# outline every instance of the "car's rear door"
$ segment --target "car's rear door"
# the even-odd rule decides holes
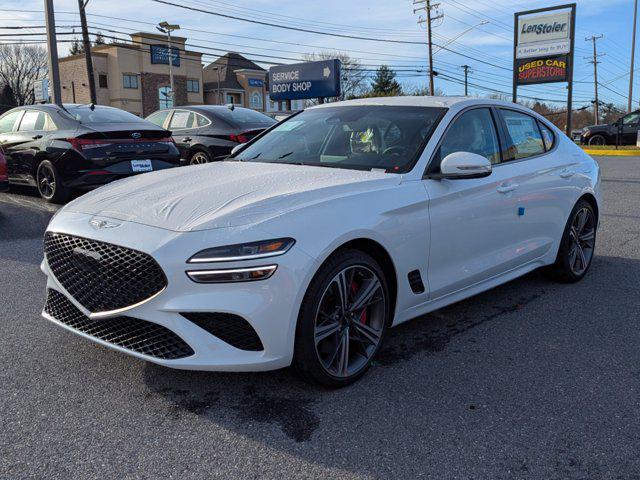
[[[517,222],[517,184],[513,181],[517,170],[511,165],[501,165],[501,142],[496,113],[490,106],[464,110],[451,122],[429,167],[424,183],[429,199],[430,234],[428,282],[432,300],[449,295],[512,269],[519,264],[518,253],[515,249],[514,227]],[[472,179],[430,179],[429,174],[439,172],[439,162],[449,154],[460,151],[474,153],[487,157],[495,167],[491,176]]]
[[[561,148],[560,140],[549,126],[525,112],[501,107],[499,111],[507,145],[504,162],[499,168],[510,164],[515,173],[514,182],[519,185],[515,196],[518,202],[518,220],[513,233],[517,240],[517,248],[523,263],[537,259],[548,253],[557,242],[562,233],[567,219],[576,197],[576,193],[573,182],[581,159],[569,151]]]

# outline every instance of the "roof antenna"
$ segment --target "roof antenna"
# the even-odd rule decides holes
[[[232,101],[232,102],[233,103],[227,104],[227,108],[232,111],[236,110],[235,109],[235,106],[233,102],[233,98]]]
[[[90,103],[89,106],[90,110],[93,111],[95,110],[95,105],[94,103]]]

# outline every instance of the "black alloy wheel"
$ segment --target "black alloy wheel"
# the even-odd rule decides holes
[[[191,165],[196,165],[208,163],[210,162],[210,158],[208,154],[206,152],[198,150],[191,157],[189,163]]]
[[[581,280],[586,274],[591,265],[594,256],[597,230],[597,217],[591,204],[585,200],[580,200],[574,208],[567,223],[560,246],[556,262],[548,268],[548,272],[557,280],[570,283]]]
[[[390,307],[388,288],[382,270],[375,260],[363,252],[351,250],[340,253],[323,265],[308,289],[299,317],[294,358],[294,365],[304,378],[331,388],[341,387],[354,382],[366,372],[379,349],[389,323]]]
[[[67,199],[69,195],[69,190],[63,185],[57,170],[53,164],[49,161],[45,160],[38,165],[36,176],[37,187],[41,197],[48,202],[55,203],[64,203]]]

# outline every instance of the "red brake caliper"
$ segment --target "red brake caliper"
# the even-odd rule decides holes
[[[366,308],[365,308],[362,313],[360,317],[360,323],[362,324],[366,324],[367,319]],[[352,293],[353,294],[355,294],[357,290],[357,285],[355,281],[352,281],[351,287]]]

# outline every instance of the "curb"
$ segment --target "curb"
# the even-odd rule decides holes
[[[640,150],[603,150],[583,149],[588,155],[597,156],[640,156]]]

